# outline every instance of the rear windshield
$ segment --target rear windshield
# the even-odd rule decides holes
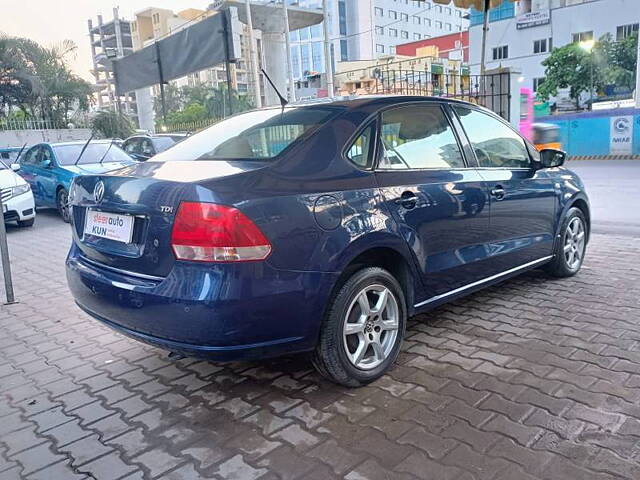
[[[341,108],[333,106],[286,107],[283,111],[278,108],[252,111],[228,118],[194,135],[187,138],[170,149],[154,157],[153,161],[192,160],[227,160],[234,159],[263,161],[272,159],[303,135],[313,130],[341,111]]]
[[[166,150],[174,145],[182,139],[179,140],[173,137],[165,136],[167,137],[156,137],[152,139],[157,152],[161,152]]]
[[[109,143],[90,143],[87,147],[79,160],[78,164],[85,164],[98,163],[102,160],[103,163],[116,162],[132,162],[132,158],[128,155],[119,147],[114,142],[109,149]],[[84,144],[73,144],[71,145],[63,145],[53,146],[54,151],[59,164],[67,166],[75,164],[82,150]]]

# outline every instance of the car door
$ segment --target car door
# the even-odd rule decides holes
[[[461,146],[443,105],[438,102],[421,102],[384,110],[379,118],[379,157],[375,175],[386,206],[398,224],[398,229],[412,250],[419,269],[422,273],[428,297],[418,302],[423,304],[484,276],[483,260],[487,257],[487,238],[489,222],[488,199],[483,180],[476,169],[466,163]]]
[[[54,160],[54,155],[49,145],[41,145],[37,160],[37,164],[35,166],[37,180],[43,203],[47,205],[55,206],[56,196],[56,191],[58,183],[57,173],[57,166]]]
[[[19,160],[20,167],[19,174],[30,184],[36,205],[42,205],[43,201],[42,192],[40,191],[37,179],[39,157],[41,149],[41,145],[37,145],[32,147],[23,154]]]
[[[490,194],[490,255],[496,259],[490,264],[495,273],[537,261],[550,255],[553,248],[555,213],[559,185],[545,171],[533,168],[532,147],[528,148],[526,142],[507,122],[477,108],[464,105],[454,105],[453,108],[472,147],[481,175]]]

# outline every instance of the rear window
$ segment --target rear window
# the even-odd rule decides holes
[[[85,150],[78,163],[79,165],[103,162],[103,163],[116,162],[132,162],[132,158],[114,143],[109,147],[110,143],[90,143]],[[59,164],[66,166],[75,164],[83,148],[84,144],[72,144],[70,145],[63,145],[53,146],[54,151]]]
[[[155,156],[153,161],[192,160],[271,160],[304,135],[314,130],[341,111],[341,108],[328,106],[316,107],[306,107],[289,107],[282,110],[278,108],[252,111],[228,118],[182,141],[166,151]]]
[[[176,144],[180,140],[177,140],[173,137],[156,137],[152,139],[153,143],[157,152],[162,152],[166,150]]]

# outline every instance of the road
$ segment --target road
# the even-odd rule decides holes
[[[591,201],[592,217],[592,228],[594,233],[640,236],[640,161],[626,160],[600,161],[589,160],[568,162],[567,167],[579,174],[584,182]]]

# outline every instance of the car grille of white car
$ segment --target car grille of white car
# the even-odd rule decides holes
[[[6,188],[1,190],[1,197],[3,202],[5,202],[9,200],[12,196],[12,188]]]

